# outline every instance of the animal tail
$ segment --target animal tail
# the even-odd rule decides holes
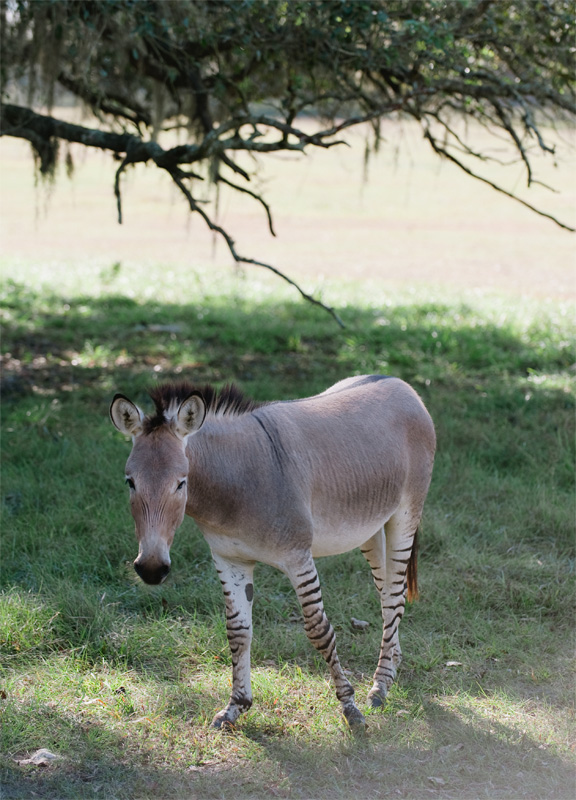
[[[417,581],[417,566],[418,544],[418,537],[419,529],[417,528],[414,536],[411,554],[407,566],[407,598],[410,602],[418,600],[419,596]]]

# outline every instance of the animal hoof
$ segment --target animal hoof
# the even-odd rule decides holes
[[[367,730],[367,725],[364,717],[358,708],[354,705],[343,710],[344,717],[348,727],[354,735],[362,734]]]
[[[230,720],[225,712],[219,712],[214,718],[210,726],[212,729],[224,731],[224,732],[233,730],[235,726],[231,719]]]
[[[368,703],[371,708],[381,708],[385,703],[386,699],[386,695],[377,690],[372,690],[368,696]]]
[[[363,737],[367,734],[368,726],[363,717],[361,720],[357,720],[353,722],[349,722],[347,719],[347,724],[349,732],[355,737]]]

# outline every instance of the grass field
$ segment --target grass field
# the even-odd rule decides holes
[[[564,236],[527,217],[536,259],[541,245],[549,254],[551,285],[530,260],[522,290],[513,295],[508,277],[499,286],[492,256],[485,262],[488,292],[471,266],[450,291],[451,272],[438,269],[452,242],[463,253],[465,232],[447,229],[417,281],[342,271],[309,279],[347,323],[344,330],[263,272],[235,273],[216,261],[191,270],[182,258],[166,259],[150,244],[143,269],[119,246],[115,256],[105,223],[90,246],[90,225],[66,228],[57,207],[34,225],[15,223],[26,203],[25,191],[13,193],[14,220],[3,256],[2,528],[0,623],[2,666],[0,697],[3,798],[315,798],[571,798],[574,791],[575,750],[573,649],[574,597],[574,371],[576,333]],[[230,666],[221,592],[204,540],[189,519],[174,539],[171,579],[157,589],[142,585],[130,565],[137,552],[123,479],[129,445],[110,425],[106,409],[115,390],[146,404],[146,386],[179,375],[201,382],[235,381],[260,400],[306,396],[347,375],[381,371],[405,378],[421,393],[435,420],[439,445],[433,481],[424,516],[419,570],[421,601],[410,606],[399,630],[405,658],[385,709],[369,714],[369,736],[357,742],[345,732],[325,666],[306,640],[292,589],[281,575],[261,565],[255,581],[253,668],[255,704],[230,735],[211,732],[207,724],[229,695]],[[361,708],[370,687],[380,639],[379,606],[364,559],[358,552],[318,561],[326,609],[336,631],[340,658],[354,683]],[[485,244],[514,265],[511,239],[503,233]],[[41,747],[59,756],[46,767],[19,763]],[[370,622],[366,633],[351,628],[350,616]],[[524,226],[524,217],[513,210],[511,227]],[[322,247],[309,230],[308,249]],[[482,272],[482,254],[476,242],[474,256]],[[17,161],[6,170],[16,182]]]

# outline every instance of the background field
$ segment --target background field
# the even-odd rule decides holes
[[[271,154],[253,188],[262,189],[274,212],[277,238],[270,237],[261,207],[223,188],[220,199],[220,220],[236,238],[240,252],[267,261],[306,282],[307,288],[324,287],[335,278],[375,279],[389,286],[435,285],[460,292],[472,289],[504,291],[517,295],[575,299],[574,237],[435,157],[415,124],[384,122],[381,152],[369,160],[369,181],[364,180],[365,131],[350,132],[347,137],[351,146],[316,152],[307,157]],[[62,165],[58,182],[37,191],[27,143],[4,138],[0,144],[2,154],[2,190],[0,194],[0,227],[3,257],[14,271],[20,262],[51,264],[54,274],[87,263],[103,269],[120,260],[139,290],[154,293],[156,286],[144,278],[143,267],[163,265],[163,291],[169,289],[171,267],[189,271],[192,282],[196,268],[228,267],[232,260],[222,243],[216,244],[200,219],[191,217],[169,178],[142,165],[129,169],[124,185],[124,225],[118,226],[113,184],[116,165],[105,153],[88,153],[71,146],[76,178],[68,181]],[[528,191],[520,164],[504,169],[477,163],[474,168],[576,228],[576,143],[574,130],[560,130],[557,157],[534,158],[534,178],[556,189],[557,193],[536,184]],[[505,143],[488,139],[482,131],[474,131],[473,141],[496,156],[506,160]],[[196,183],[197,196],[209,195],[209,189]]]
[[[279,159],[264,177],[277,218],[278,240],[269,241],[260,212],[221,195],[221,216],[237,237],[240,251],[273,262],[335,306],[347,325],[344,330],[261,269],[238,271],[156,174],[132,172],[125,193],[125,226],[116,226],[110,162],[99,156],[78,160],[76,180],[36,191],[25,147],[0,141],[3,305],[3,518],[0,622],[3,797],[209,798],[288,797],[302,798],[569,798],[574,788],[573,626],[574,592],[574,237],[440,165],[420,147],[413,128],[404,127],[389,137],[366,185],[362,180],[363,146],[360,137],[351,151],[320,153],[303,163]],[[385,710],[369,715],[369,737],[356,743],[345,733],[325,668],[306,640],[288,581],[267,567],[256,570],[253,707],[229,736],[210,732],[206,724],[227,699],[230,675],[221,593],[204,541],[189,519],[175,538],[171,581],[153,590],[138,582],[130,564],[137,553],[122,476],[129,446],[106,419],[110,397],[120,390],[146,405],[146,387],[156,380],[181,375],[200,382],[234,380],[257,399],[299,397],[319,391],[342,376],[379,371],[408,379],[422,395],[436,422],[440,448],[423,525],[420,564],[421,601],[410,607],[400,629],[405,659]],[[363,706],[380,643],[378,602],[363,558],[357,553],[318,562],[327,611],[336,629],[339,652]],[[529,196],[572,224],[575,217],[574,163],[560,163],[553,179],[565,192]],[[61,757],[45,768],[17,763],[42,746]],[[367,633],[352,630],[350,616],[370,621]]]

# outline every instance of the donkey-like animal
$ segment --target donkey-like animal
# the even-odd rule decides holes
[[[229,704],[214,717],[213,727],[230,727],[251,704],[250,654],[254,565],[259,562],[276,567],[288,576],[300,601],[307,637],[328,663],[345,719],[351,728],[363,728],[366,721],[354,701],[354,691],[337,657],[334,631],[325,614],[314,557],[343,553],[359,547],[369,563],[381,601],[383,634],[378,664],[368,699],[373,708],[382,704],[395,677],[401,654],[397,631],[407,599],[416,594],[416,535],[431,477],[435,448],[434,425],[423,403],[411,387],[399,379],[376,375],[347,378],[317,396],[293,401],[257,404],[230,385],[218,392],[211,387],[196,388],[187,383],[161,385],[150,391],[156,410],[148,417],[124,395],[116,394],[109,411],[117,430],[132,437],[133,445],[125,470],[140,551],[133,565],[140,577],[149,584],[162,583],[170,569],[170,545],[185,514],[192,516],[208,541],[224,592],[228,637],[232,655],[233,681]]]

